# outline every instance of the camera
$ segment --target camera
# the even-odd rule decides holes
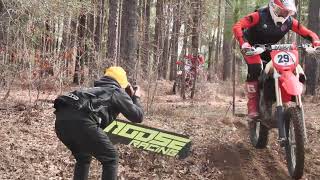
[[[129,85],[127,88],[125,88],[126,93],[131,97],[133,96],[138,88],[135,84],[134,86]],[[132,90],[131,88],[132,87]]]

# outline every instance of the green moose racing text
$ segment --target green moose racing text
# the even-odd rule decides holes
[[[134,124],[126,121],[120,120],[115,120],[107,127],[104,130],[108,135],[113,143],[119,143],[129,145],[141,149],[145,150],[150,151],[164,155],[175,157],[182,159],[188,157],[191,146],[191,140],[187,136],[174,133],[150,127],[145,126],[140,124]]]

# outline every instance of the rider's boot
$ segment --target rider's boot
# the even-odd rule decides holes
[[[248,117],[253,120],[255,120],[259,115],[258,102],[259,104],[259,96],[258,81],[249,81],[251,82],[246,82],[246,87],[248,100],[247,104],[248,112]]]

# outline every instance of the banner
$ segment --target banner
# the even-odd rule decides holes
[[[189,154],[191,147],[191,141],[188,136],[182,135],[175,133],[166,131],[159,129],[146,126],[141,124],[137,124],[122,120],[115,120],[108,126],[104,130],[108,135],[110,139],[114,144],[119,143],[131,146],[148,151],[168,156],[175,157],[181,159],[186,158]]]

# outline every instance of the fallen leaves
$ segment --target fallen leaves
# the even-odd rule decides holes
[[[221,93],[217,94],[215,89],[225,87],[213,84],[203,92],[197,100],[184,101],[166,92],[172,87],[169,83],[162,82],[161,88],[163,88],[155,99],[154,112],[147,116],[143,122],[147,125],[183,134],[189,135],[192,141],[192,147],[190,156],[183,160],[163,156],[122,145],[117,145],[120,158],[118,174],[120,180],[167,179],[174,180],[178,179],[189,180],[199,179],[203,180],[226,179],[277,179],[276,173],[288,178],[284,160],[280,154],[283,154],[276,141],[276,133],[271,133],[268,149],[260,150],[253,149],[249,142],[245,117],[233,117],[225,113],[229,106],[230,98]],[[44,102],[40,106],[34,107],[20,100],[24,98],[23,93],[16,97],[20,101],[11,101],[0,105],[0,179],[11,180],[22,179],[59,180],[72,178],[73,170],[75,161],[69,150],[57,139],[54,130],[54,116],[51,101]],[[305,107],[309,139],[309,143],[306,149],[306,168],[305,179],[320,179],[320,163],[319,155],[320,151],[319,132],[320,123],[317,118],[320,116],[317,104],[307,103]],[[90,179],[101,179],[101,164],[94,159],[90,168]],[[238,109],[245,110],[245,100],[240,100]]]

